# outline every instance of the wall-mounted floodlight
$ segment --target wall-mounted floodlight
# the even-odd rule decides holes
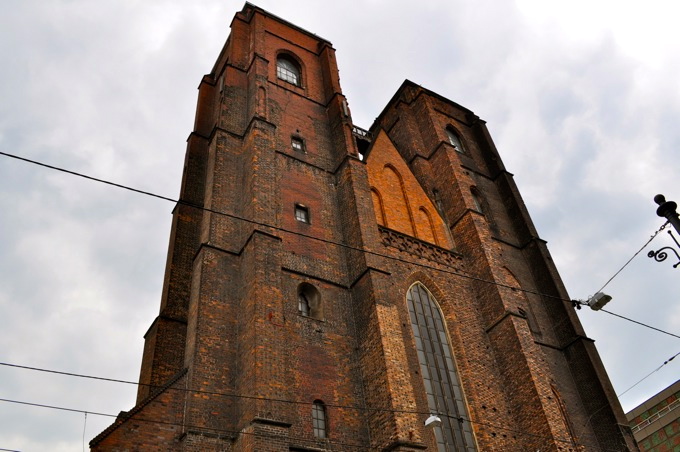
[[[425,420],[424,425],[427,427],[435,427],[440,426],[442,421],[440,417],[434,414],[432,414]]]
[[[608,295],[601,292],[597,292],[596,294],[591,297],[586,301],[580,300],[573,300],[571,301],[573,305],[576,309],[581,309],[581,306],[585,305],[589,306],[593,310],[599,310],[605,306],[612,298],[612,297]]]

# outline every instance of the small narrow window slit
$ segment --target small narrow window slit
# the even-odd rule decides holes
[[[324,403],[320,400],[316,400],[313,404],[312,409],[312,414],[313,430],[315,438],[327,438],[327,426],[326,411]]]
[[[296,204],[295,207],[295,218],[297,221],[309,224],[310,222],[310,217],[309,210],[307,207],[300,204]]]

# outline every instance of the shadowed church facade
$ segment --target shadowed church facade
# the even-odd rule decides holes
[[[180,202],[174,212],[160,312],[146,333],[137,404],[90,442],[91,450],[264,451],[519,451],[636,450],[629,428],[592,341],[585,336],[544,242],[538,236],[510,173],[505,169],[483,121],[468,109],[409,81],[404,82],[367,132],[355,126],[340,86],[334,48],[327,41],[248,3],[231,22],[231,33],[211,72],[200,83],[195,126],[188,140]],[[424,425],[432,413],[442,422]]]

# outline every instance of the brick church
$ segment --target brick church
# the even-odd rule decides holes
[[[543,240],[539,238],[514,182],[502,162],[483,120],[467,109],[412,82],[404,82],[367,131],[355,126],[340,84],[334,49],[331,43],[247,2],[231,23],[231,33],[211,72],[200,83],[195,126],[188,140],[180,200],[174,211],[160,312],[147,330],[136,405],[90,442],[93,451],[532,451],[609,451],[638,450],[592,340],[585,335]]]

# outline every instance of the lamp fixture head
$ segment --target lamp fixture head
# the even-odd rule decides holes
[[[601,292],[598,292],[590,298],[587,302],[591,309],[595,310],[599,310],[610,301],[612,297],[608,295]]]
[[[580,300],[571,300],[572,305],[577,309],[581,309],[581,305],[582,306],[588,305],[592,310],[600,310],[613,298],[609,295],[605,294],[601,292],[597,292],[596,294],[591,297],[586,301]]]
[[[424,425],[427,427],[435,427],[441,425],[441,421],[442,422],[440,417],[434,414],[432,414],[425,420]]]

